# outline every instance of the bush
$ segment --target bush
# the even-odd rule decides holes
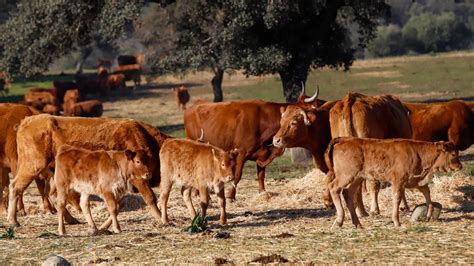
[[[406,52],[401,41],[402,37],[402,33],[400,27],[391,23],[390,25],[386,26],[379,26],[377,30],[377,36],[369,45],[367,49],[367,55],[370,57],[379,57],[400,55]]]
[[[403,28],[402,33],[404,46],[409,50],[413,50],[420,53],[435,52],[440,52],[468,48],[470,44],[472,33],[468,27],[457,19],[453,12],[447,12],[440,15],[434,15],[430,13],[413,16],[410,18]]]

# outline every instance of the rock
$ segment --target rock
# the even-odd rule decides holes
[[[411,217],[411,221],[414,222],[422,221],[426,221],[427,208],[426,204],[420,204],[415,207],[412,213]],[[434,202],[433,203],[433,213],[431,219],[433,221],[437,221],[439,218],[442,209],[442,205],[440,203]]]
[[[60,256],[54,255],[50,255],[42,264],[42,266],[69,266],[71,265],[67,260]]]
[[[311,152],[308,150],[304,148],[290,148],[287,150],[289,150],[291,157],[291,159],[292,163],[297,164],[305,164],[309,162],[311,162],[312,158]]]

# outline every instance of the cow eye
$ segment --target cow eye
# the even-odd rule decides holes
[[[138,159],[136,162],[136,164],[140,164],[141,163]]]
[[[221,163],[221,166],[224,167],[225,167],[225,163]]]

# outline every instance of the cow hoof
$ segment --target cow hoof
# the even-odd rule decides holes
[[[359,223],[357,224],[355,224],[355,228],[358,229],[363,229],[363,226]]]
[[[331,230],[332,230],[336,229],[336,225],[338,229],[339,228],[342,227],[343,223],[343,221],[341,221],[335,220],[332,226],[331,225]]]

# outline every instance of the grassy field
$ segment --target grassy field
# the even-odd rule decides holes
[[[218,207],[213,195],[210,213],[210,230],[204,233],[189,235],[182,230],[191,223],[177,185],[173,189],[168,210],[172,226],[162,226],[155,223],[138,195],[131,195],[126,198],[119,220],[124,232],[116,235],[86,236],[84,224],[65,227],[70,236],[56,237],[57,220],[55,215],[44,214],[38,209],[40,199],[34,185],[30,186],[25,196],[28,216],[20,217],[22,227],[15,229],[15,238],[11,240],[0,240],[0,261],[8,263],[38,263],[51,254],[59,254],[74,263],[197,263],[231,262],[235,263],[283,261],[305,263],[472,263],[474,259],[473,217],[474,205],[474,146],[461,154],[465,169],[459,173],[436,176],[431,186],[433,200],[444,204],[440,222],[410,223],[408,212],[401,215],[402,227],[394,228],[390,218],[390,189],[382,189],[380,196],[382,215],[360,219],[365,229],[355,231],[347,215],[343,229],[330,231],[336,213],[324,209],[321,200],[324,176],[310,165],[293,165],[287,155],[278,158],[267,168],[266,193],[258,193],[255,164],[250,162],[246,165],[243,178],[238,188],[237,200],[227,204],[228,226],[217,226]],[[394,94],[407,101],[433,101],[460,98],[474,101],[474,51],[427,56],[405,57],[357,61],[349,73],[325,69],[311,72],[307,85],[309,95],[319,84],[322,99],[342,98],[348,91],[356,91],[371,95],[387,93]],[[212,99],[210,84],[211,73],[201,72],[180,76],[147,77],[151,82],[124,98],[112,96],[104,101],[105,117],[129,117],[147,122],[174,136],[184,137],[182,114],[178,110],[170,88],[178,84],[188,84],[193,102],[197,99]],[[238,73],[224,79],[224,92],[226,100],[254,98],[283,102],[280,80],[275,75],[261,78],[246,78]],[[54,76],[47,76],[34,82],[13,84],[12,94],[20,95],[30,86],[49,87]],[[93,216],[97,223],[106,219],[107,213],[103,203],[95,200],[92,205]],[[424,202],[420,192],[407,191],[410,207]],[[7,230],[5,216],[0,214],[0,235]],[[81,214],[73,210],[74,215],[84,221]]]

